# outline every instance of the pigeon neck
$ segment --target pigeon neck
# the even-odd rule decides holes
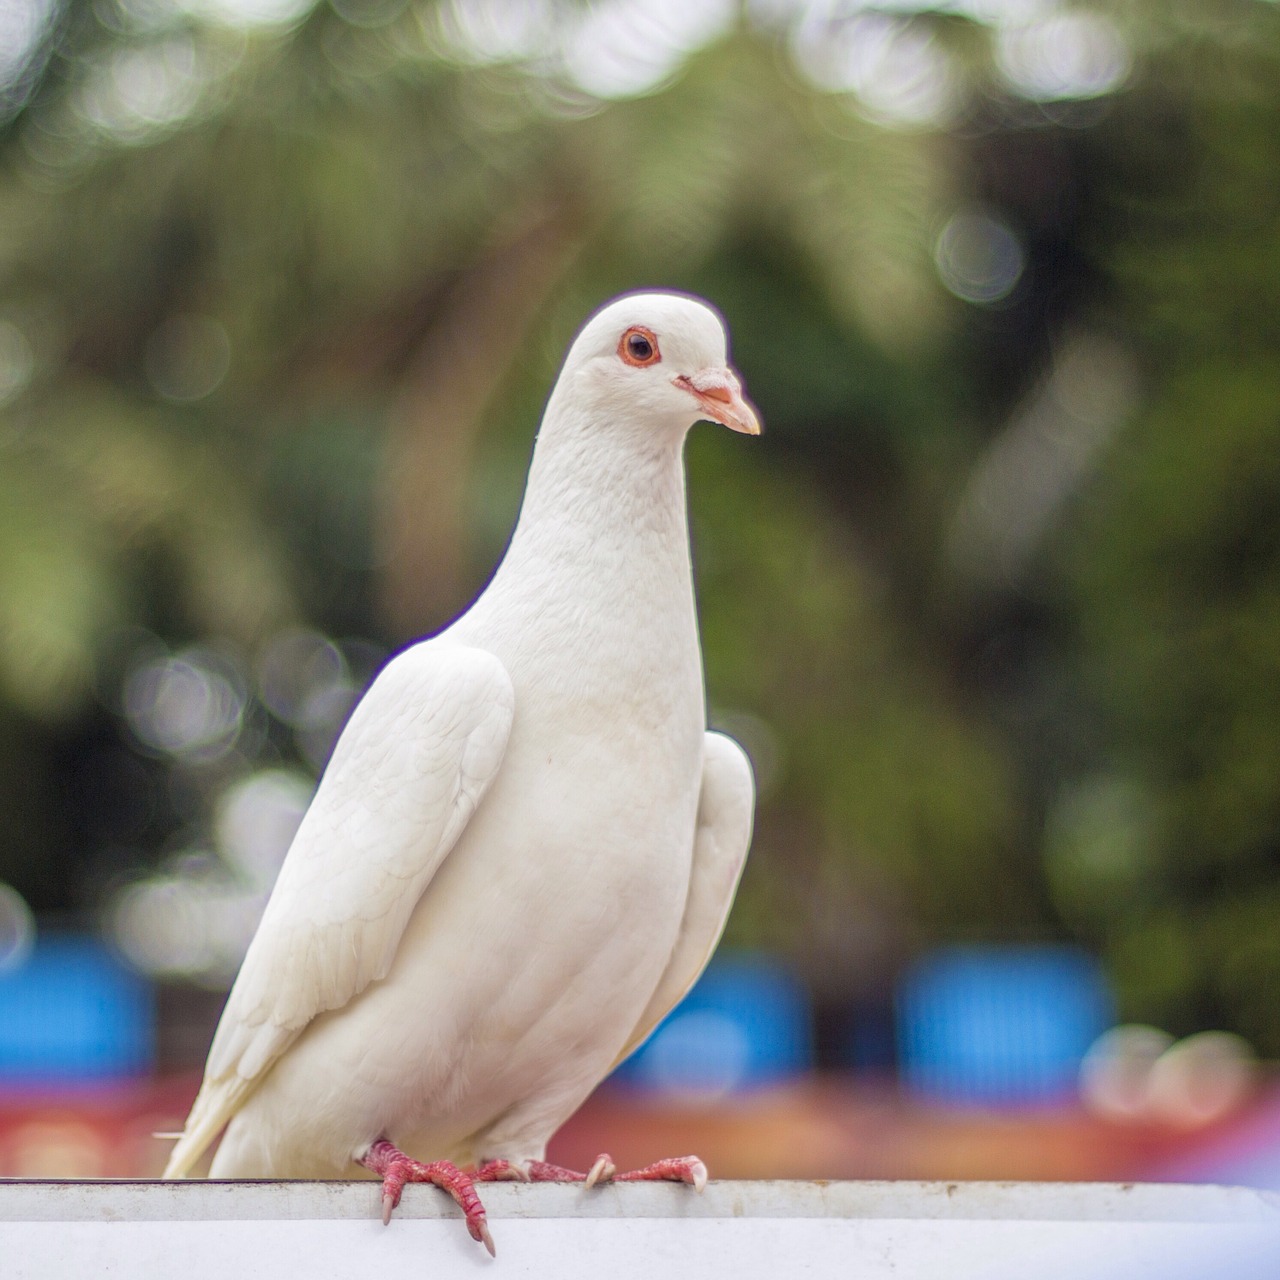
[[[626,422],[601,424],[564,414],[548,415],[535,447],[524,500],[509,548],[493,584],[515,591],[534,591],[545,606],[550,596],[564,591],[570,601],[593,600],[620,617],[648,607],[670,610],[672,600],[685,601],[692,612],[692,590],[680,432],[644,432]]]
[[[537,698],[615,719],[621,690],[630,690],[633,722],[667,723],[672,715],[690,715],[701,733],[702,683],[686,516],[680,430],[670,432],[666,440],[629,429],[629,423],[572,423],[548,414],[535,449],[522,509],[508,550],[487,590],[458,625],[457,638],[481,644],[502,658],[519,690],[531,670],[537,669]]]
[[[681,451],[684,435],[629,430],[630,424],[586,424],[571,420],[545,424],[535,446],[524,501],[512,542],[548,527],[558,537],[579,526],[594,537],[613,535],[625,542],[655,535],[679,536],[682,545],[686,537],[684,481]]]

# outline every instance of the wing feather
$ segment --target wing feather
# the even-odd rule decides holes
[[[750,844],[756,792],[749,758],[735,741],[720,733],[707,733],[688,900],[677,941],[667,967],[640,1020],[614,1065],[623,1060],[645,1041],[661,1021],[689,991],[707,965],[725,927]]]
[[[514,711],[514,691],[499,659],[479,650],[427,641],[406,651],[389,663],[353,712],[285,860],[261,922],[228,999],[210,1051],[203,1084],[164,1175],[172,1178],[188,1171],[278,1057],[316,1015],[341,1007],[388,972],[411,912],[493,781],[506,747]]]

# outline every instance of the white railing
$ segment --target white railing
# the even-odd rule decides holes
[[[481,1188],[499,1255],[493,1260],[469,1238],[450,1200],[430,1187],[410,1186],[389,1228],[379,1221],[379,1187],[371,1182],[9,1182],[0,1182],[0,1276],[5,1280],[74,1280],[105,1275],[130,1280],[294,1280],[443,1280],[484,1275],[574,1280],[775,1280],[808,1276],[859,1280],[1280,1280],[1280,1197],[1242,1188],[1140,1184],[712,1182],[701,1197],[685,1186],[632,1184],[583,1190],[568,1185],[491,1184]]]

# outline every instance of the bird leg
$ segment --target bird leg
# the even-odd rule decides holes
[[[404,1186],[411,1182],[431,1183],[448,1192],[463,1211],[469,1233],[478,1242],[483,1243],[491,1255],[496,1255],[491,1235],[487,1226],[485,1210],[476,1192],[472,1178],[448,1161],[422,1163],[407,1156],[386,1139],[378,1139],[358,1162],[383,1178],[383,1223],[389,1223],[392,1212],[399,1204]]]
[[[535,1161],[528,1163],[528,1176],[531,1181],[555,1181],[584,1182],[587,1188],[608,1182],[677,1181],[691,1185],[700,1193],[705,1187],[709,1176],[702,1160],[695,1156],[667,1158],[633,1171],[618,1172],[610,1156],[603,1154],[598,1156],[590,1171],[585,1174],[548,1163]]]

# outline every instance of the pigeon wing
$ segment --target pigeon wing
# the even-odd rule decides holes
[[[388,664],[352,714],[287,855],[260,924],[229,997],[212,1044],[202,1087],[164,1176],[186,1174],[275,1061],[316,1015],[341,1007],[388,972],[411,913],[495,777],[505,750],[514,713],[514,694],[508,673],[496,657],[480,650],[428,642],[405,651]]]
[[[619,1063],[643,1043],[659,1023],[689,991],[707,965],[723,932],[745,862],[752,833],[755,795],[754,779],[748,756],[732,738],[713,732],[707,734],[691,871],[689,894],[678,938],[668,965],[638,1024],[618,1058]]]

